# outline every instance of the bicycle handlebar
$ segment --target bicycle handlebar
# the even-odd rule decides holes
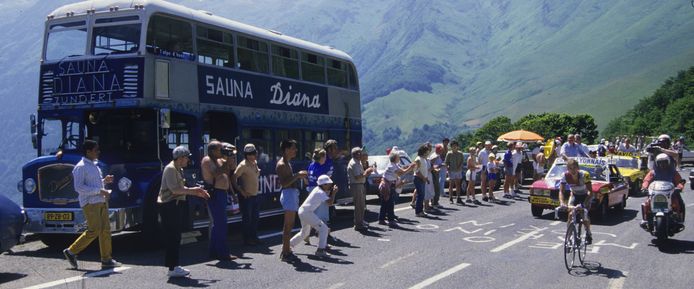
[[[581,204],[577,205],[579,206],[559,206],[554,209],[555,213],[555,220],[557,220],[559,219],[558,215],[560,211],[569,211],[579,208],[583,209],[583,210],[586,215],[588,214],[588,210]]]

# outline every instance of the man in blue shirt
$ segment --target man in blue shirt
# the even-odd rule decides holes
[[[565,158],[574,157],[588,157],[588,155],[584,151],[581,146],[576,141],[575,135],[571,134],[567,136],[567,142],[562,145],[560,152],[561,157],[567,159]]]

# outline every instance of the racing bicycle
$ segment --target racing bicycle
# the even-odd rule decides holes
[[[585,257],[587,250],[587,246],[585,243],[585,230],[583,222],[583,217],[588,214],[588,210],[583,207],[583,204],[579,204],[574,207],[564,207],[560,206],[555,209],[555,217],[557,220],[559,211],[568,209],[569,211],[573,210],[574,214],[569,214],[571,219],[567,226],[563,247],[565,265],[568,271],[571,271],[574,266],[577,265],[576,260],[578,254],[578,261],[582,267],[584,265]]]

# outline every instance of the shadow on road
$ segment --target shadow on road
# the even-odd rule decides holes
[[[607,216],[601,220],[597,220],[592,222],[598,225],[609,226],[615,226],[625,222],[628,222],[634,219],[639,215],[639,211],[631,209],[625,209],[622,211],[616,210],[612,209],[614,210],[609,210]]]
[[[181,287],[190,287],[201,288],[210,287],[210,285],[214,284],[220,281],[221,280],[219,280],[196,279],[187,277],[188,278],[171,278],[166,282],[169,284],[175,285]]]
[[[656,239],[653,239],[649,245],[650,246],[656,246],[660,252],[668,254],[694,254],[694,241],[670,239],[660,242]]]
[[[6,283],[21,279],[28,276],[27,274],[11,273],[0,273],[0,285],[4,283]]]
[[[604,277],[610,279],[614,279],[626,276],[622,271],[603,267],[601,263],[593,261],[586,261],[583,267],[575,267],[568,273],[573,276],[580,277],[593,276]]]

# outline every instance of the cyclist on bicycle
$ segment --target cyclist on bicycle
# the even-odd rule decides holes
[[[581,203],[586,210],[588,210],[593,192],[592,190],[590,174],[584,170],[580,170],[576,159],[569,159],[567,163],[567,172],[564,173],[560,184],[559,197],[562,208],[566,206],[565,202],[564,193],[568,184],[570,191],[569,206],[575,206]],[[586,229],[586,244],[592,244],[592,236],[590,228],[590,221],[587,214],[584,214],[583,222]],[[570,221],[575,210],[571,210],[568,221]]]

